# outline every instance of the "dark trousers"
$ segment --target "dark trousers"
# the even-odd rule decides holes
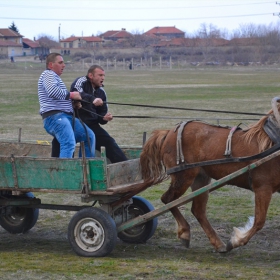
[[[109,135],[107,131],[102,128],[99,124],[95,124],[87,126],[94,132],[96,140],[96,150],[100,151],[101,150],[101,146],[105,147],[106,151],[106,157],[112,162],[110,163],[115,163],[128,160],[127,158],[114,139]],[[51,156],[54,157],[59,157],[60,149],[60,145],[56,138],[54,138],[52,142],[52,149]]]

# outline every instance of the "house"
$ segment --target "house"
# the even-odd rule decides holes
[[[99,36],[100,37],[106,41],[107,40],[111,41],[126,40],[131,38],[134,36],[131,33],[127,32],[125,28],[122,28],[122,30],[111,30],[104,33]]]
[[[144,33],[145,35],[149,35],[162,36],[166,38],[166,39],[179,38],[184,38],[186,33],[180,30],[174,26],[170,26],[172,27],[155,27]]]
[[[103,41],[101,38],[93,36],[83,37],[78,37],[75,36],[60,40],[61,53],[64,54],[72,54],[78,50],[86,50],[84,49],[90,50],[104,46],[103,45]]]
[[[23,48],[22,41],[23,36],[20,34],[8,28],[0,28],[0,55],[4,57],[22,56],[23,52]]]
[[[23,55],[37,55],[41,53],[40,49],[41,49],[39,42],[33,41],[27,38],[23,38],[22,40],[23,44]]]

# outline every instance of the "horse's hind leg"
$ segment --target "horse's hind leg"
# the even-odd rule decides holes
[[[207,191],[194,198],[193,201],[191,210],[193,214],[196,218],[200,224],[208,238],[210,242],[218,252],[226,252],[226,246],[225,244],[220,238],[212,227],[206,216],[206,208],[208,200],[209,192]],[[211,178],[210,178],[202,171],[201,171],[195,180],[191,187],[193,192],[194,191],[210,183]]]
[[[191,185],[195,177],[196,176],[187,176],[188,172],[179,172],[171,175],[171,181],[169,189],[163,194],[161,198],[162,202],[166,204],[175,200],[184,194],[189,186]],[[177,230],[178,234],[178,238],[180,238],[185,247],[189,247],[190,241],[190,227],[188,223],[177,207],[174,207],[170,210],[173,215],[178,225],[178,229]]]
[[[244,228],[234,228],[231,238],[227,245],[227,250],[229,251],[237,247],[241,246],[246,245],[253,235],[263,227],[265,223],[267,211],[269,206],[272,195],[272,191],[270,186],[263,186],[255,190],[255,218],[250,220]]]

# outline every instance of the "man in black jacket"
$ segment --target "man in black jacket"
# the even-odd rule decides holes
[[[70,91],[76,91],[80,92],[82,99],[87,102],[82,102],[82,108],[77,110],[76,111],[76,116],[80,118],[94,133],[96,138],[96,150],[100,151],[102,145],[106,148],[106,157],[113,163],[119,162],[127,160],[127,158],[114,139],[100,126],[105,124],[113,119],[112,114],[108,111],[106,91],[103,88],[103,84],[105,77],[105,71],[100,65],[93,65],[88,70],[87,76],[79,77],[72,83]],[[59,154],[59,142],[54,138],[52,144],[52,156],[55,157]]]

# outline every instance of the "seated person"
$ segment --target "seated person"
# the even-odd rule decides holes
[[[119,162],[128,160],[127,158],[114,139],[110,136],[108,132],[99,125],[104,125],[113,119],[112,113],[108,112],[108,107],[106,103],[107,99],[106,93],[103,87],[103,83],[105,78],[105,72],[103,68],[97,65],[94,65],[89,68],[87,75],[76,79],[72,84],[70,91],[74,90],[80,92],[82,99],[88,102],[82,102],[82,108],[76,111],[77,116],[94,132],[96,140],[96,150],[100,151],[103,145],[106,149],[106,157],[113,163]],[[59,153],[59,144],[55,137],[52,142],[52,157],[57,157]]]

